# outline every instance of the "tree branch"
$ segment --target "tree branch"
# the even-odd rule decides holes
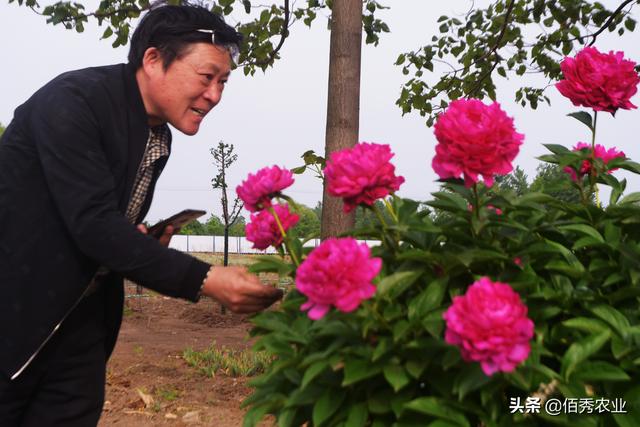
[[[284,0],[284,20],[282,28],[280,35],[280,39],[278,44],[270,54],[268,58],[262,61],[258,61],[246,63],[245,65],[264,66],[272,64],[277,54],[282,47],[285,41],[289,34],[290,13],[290,9],[289,0]]]
[[[510,0],[507,10],[505,14],[505,19],[501,29],[501,31],[494,45],[487,55],[483,56],[487,58],[496,53],[505,34],[508,27],[510,17],[514,7],[515,0]],[[494,62],[491,68],[484,74],[480,78],[474,87],[469,91],[467,95],[471,96],[478,91],[481,87],[483,82],[487,77],[491,75],[497,65],[501,61],[499,56]]]
[[[140,8],[136,7],[124,7],[120,9],[116,9],[110,12],[105,12],[97,11],[90,13],[86,13],[80,14],[76,16],[69,16],[59,22],[65,23],[82,21],[86,21],[90,17],[94,17],[100,19],[108,18],[115,15],[119,14],[123,12],[143,12],[149,9],[150,6]],[[49,16],[37,10],[32,6],[28,7],[35,13],[41,16]]]
[[[627,5],[637,0],[624,0],[618,7],[609,17],[602,27],[594,33],[585,37],[591,37],[594,39],[587,46],[591,46],[596,42],[597,36],[601,34],[613,21],[616,17],[622,10]]]

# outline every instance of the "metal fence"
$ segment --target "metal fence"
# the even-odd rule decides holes
[[[184,252],[223,252],[224,248],[224,236],[218,236],[180,235],[174,235],[171,241],[170,247]],[[258,250],[253,248],[253,243],[249,241],[244,237],[229,236],[229,253],[244,254],[273,254],[277,252],[272,246],[265,250]],[[320,243],[320,239],[312,239],[304,244],[308,247],[317,247]],[[361,241],[366,243],[371,247],[379,244],[379,241],[372,241]]]

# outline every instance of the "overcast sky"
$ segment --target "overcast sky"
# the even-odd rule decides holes
[[[248,78],[239,70],[232,75],[220,104],[206,118],[196,136],[188,137],[175,131],[171,158],[158,184],[153,205],[146,219],[152,223],[185,208],[199,208],[220,214],[220,193],[211,190],[210,181],[216,173],[209,150],[222,140],[235,146],[238,157],[229,174],[230,187],[235,188],[250,172],[275,164],[292,168],[302,164],[301,154],[309,149],[324,154],[329,47],[329,37],[325,18],[320,17],[311,29],[297,24],[281,52],[283,59],[265,74],[259,72]],[[414,113],[403,117],[395,102],[405,79],[400,68],[393,65],[399,53],[419,48],[438,33],[437,18],[443,14],[462,14],[469,8],[470,0],[399,0],[382,2],[393,8],[380,15],[389,25],[391,33],[382,35],[379,46],[363,46],[360,116],[360,140],[390,144],[396,155],[393,161],[399,174],[407,178],[398,194],[420,200],[430,199],[429,193],[437,190],[436,176],[430,167],[436,142],[432,130],[426,127],[423,118]],[[126,62],[127,48],[112,49],[111,41],[98,39],[103,30],[91,23],[82,34],[45,24],[44,19],[26,8],[0,1],[0,37],[3,57],[0,84],[0,122],[6,126],[13,116],[13,110],[41,86],[62,72],[90,66]],[[548,90],[553,107],[543,107],[535,111],[520,108],[513,103],[513,91],[521,82],[499,80],[498,100],[509,115],[514,117],[517,130],[525,135],[525,142],[515,163],[524,168],[531,179],[538,163],[535,157],[546,152],[541,143],[558,143],[568,146],[590,138],[583,125],[564,116],[577,109],[552,88]],[[616,146],[636,161],[640,161],[640,112],[620,110],[614,119],[608,114],[600,114],[598,122],[598,142],[608,146]],[[321,181],[309,174],[298,178],[287,194],[312,208],[322,197]],[[626,37],[606,36],[598,39],[596,46],[602,50],[624,50],[627,58],[640,62],[639,34]],[[616,173],[629,179],[628,191],[640,191],[640,177]],[[618,1],[608,0],[604,4],[614,8]],[[636,95],[632,100],[638,106],[640,97]],[[480,6],[488,1],[475,1]]]

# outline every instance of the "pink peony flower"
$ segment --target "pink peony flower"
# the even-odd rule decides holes
[[[372,205],[376,200],[384,197],[398,190],[400,186],[404,181],[403,177],[395,175],[395,167],[389,162],[393,155],[388,145],[362,142],[351,148],[332,153],[324,171],[328,186],[328,190],[331,195],[344,199],[344,212],[350,212],[360,204]]]
[[[464,296],[455,296],[453,303],[443,315],[446,322],[445,339],[447,343],[458,346],[464,360],[480,362],[483,372],[489,376],[498,371],[511,372],[516,366],[527,358],[530,351],[530,344],[534,331],[534,324],[527,316],[527,307],[522,303],[518,294],[507,284],[492,281],[486,276],[471,285]]]
[[[518,265],[517,266],[522,268],[523,267],[523,263],[520,257],[515,257],[513,260],[514,264]]]
[[[245,208],[251,212],[255,212],[265,208],[271,206],[271,198],[278,194],[284,189],[290,186],[294,181],[290,170],[276,166],[262,168],[255,174],[249,174],[248,178],[239,185],[236,189],[237,194],[244,203]]]
[[[308,317],[314,320],[318,320],[326,314],[331,306],[335,306],[339,311],[350,312],[356,309],[362,300],[370,298],[375,292],[376,288],[371,282],[381,269],[382,262],[380,258],[372,258],[370,250],[366,244],[361,244],[352,238],[328,238],[312,251],[302,264],[298,267],[296,275],[296,287],[300,292],[308,297],[308,301],[301,306],[301,310],[309,310]]]
[[[476,183],[481,174],[487,186],[492,186],[495,174],[508,174],[513,168],[511,163],[516,156],[523,141],[524,135],[517,133],[513,125],[513,119],[507,116],[498,103],[494,103],[488,106],[476,99],[460,99],[452,102],[446,112],[440,115],[435,125],[435,135],[438,142],[432,164],[434,171],[443,179],[464,176],[465,184],[468,188]]]
[[[493,210],[497,215],[502,215],[503,211],[499,208],[497,208],[494,206],[490,204],[486,206],[489,210]]]
[[[637,86],[640,81],[638,74],[634,69],[635,62],[624,59],[624,53],[611,51],[607,54],[601,53],[594,47],[586,47],[577,54],[575,58],[567,57],[560,64],[564,79],[557,83],[556,87],[562,95],[570,99],[575,106],[584,106],[592,108],[596,111],[606,111],[614,114],[618,108],[633,109],[638,108],[630,102],[630,98],[637,92]]]
[[[603,146],[596,143],[594,151],[594,157],[601,159],[604,165],[607,165],[610,160],[618,157],[625,158],[625,153],[614,148],[607,149]],[[579,177],[581,178],[586,175],[591,173],[591,160],[584,160],[579,172]],[[579,151],[583,149],[587,149],[591,152],[591,145],[580,141],[573,149],[573,151]],[[573,168],[567,166],[563,170],[570,175],[573,181],[578,181],[578,175]],[[618,169],[617,168],[607,169],[607,173],[610,173]]]
[[[271,212],[265,209],[256,213],[251,214],[250,222],[245,226],[246,236],[247,240],[253,242],[253,248],[263,250],[271,246],[280,246],[283,241],[283,236],[274,217]],[[299,220],[299,216],[289,211],[288,205],[284,204],[274,204],[272,207],[276,213],[285,232],[294,226]]]

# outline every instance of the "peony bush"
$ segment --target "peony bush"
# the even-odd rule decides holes
[[[627,182],[616,177],[617,168],[640,174],[640,165],[627,158],[619,148],[595,140],[598,113],[635,108],[630,100],[639,81],[632,62],[619,53],[602,54],[591,47],[562,62],[564,78],[556,88],[573,103],[593,110],[568,114],[586,125],[585,132],[592,143],[546,144],[550,152],[540,160],[558,165],[579,196],[577,204],[561,201],[549,194],[530,192],[520,196],[492,185],[496,177],[510,172],[524,137],[500,104],[471,99],[455,101],[438,119],[434,129],[438,143],[432,166],[441,179],[441,189],[423,203],[394,195],[405,179],[396,175],[389,146],[365,142],[331,156],[324,171],[329,191],[344,200],[344,210],[369,209],[375,212],[380,222],[309,248],[295,236],[295,222],[284,202],[295,203],[283,192],[294,180],[280,167],[266,168],[249,177],[237,190],[253,214],[246,230],[257,246],[275,245],[283,257],[262,257],[252,268],[254,272],[275,272],[294,281],[280,307],[253,317],[256,349],[269,352],[275,359],[267,372],[252,382],[255,392],[243,402],[248,409],[244,424],[251,427],[271,413],[279,426],[434,426],[615,426],[640,426],[640,193],[624,194]],[[599,187],[611,187],[609,199],[600,201]],[[384,215],[376,201],[384,202]],[[361,241],[378,242],[370,247]]]

